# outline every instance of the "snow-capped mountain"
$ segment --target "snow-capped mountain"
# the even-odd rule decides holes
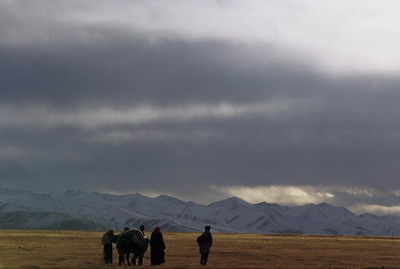
[[[365,214],[358,216],[343,207],[336,207],[325,203],[291,207],[265,203],[254,204],[248,203],[236,197],[213,203],[207,206],[179,200],[173,197],[163,195],[155,198],[151,198],[140,194],[118,195],[85,192],[72,190],[61,193],[40,194],[0,186],[0,228],[5,229],[76,229],[93,230],[106,229],[112,227],[120,229],[126,226],[131,227],[137,227],[142,224],[149,228],[159,226],[166,231],[201,231],[205,225],[211,225],[214,231],[223,232],[269,233],[324,234],[372,235],[400,236],[400,217],[392,216],[377,216],[370,214]]]

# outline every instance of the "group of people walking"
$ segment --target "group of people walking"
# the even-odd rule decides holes
[[[102,237],[103,253],[103,262],[106,264],[113,264],[113,252],[112,243],[116,243],[116,247],[118,251],[118,264],[122,265],[126,260],[128,265],[143,265],[144,254],[147,250],[150,243],[150,255],[151,265],[160,265],[165,263],[165,251],[166,247],[164,241],[163,235],[161,231],[160,227],[156,227],[151,234],[150,240],[146,237],[144,232],[145,228],[142,224],[139,229],[130,229],[125,227],[123,232],[116,236],[113,229],[108,230]],[[196,240],[199,247],[200,257],[200,265],[207,265],[208,257],[212,243],[211,226],[205,226],[204,231]],[[131,261],[129,257],[132,252],[134,255]]]

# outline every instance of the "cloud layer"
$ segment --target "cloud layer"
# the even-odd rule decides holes
[[[355,208],[395,209],[398,205],[398,187],[400,148],[400,127],[398,123],[400,88],[399,18],[397,1],[370,1],[353,1],[345,6],[332,1],[296,3],[292,1],[181,1],[180,5],[153,1],[42,1],[40,5],[24,1],[1,1],[0,6],[0,145],[0,177],[22,187],[45,191],[76,189],[125,192],[168,193],[186,199],[207,203],[229,195],[286,204],[326,201]],[[360,195],[360,190],[367,190],[371,195]]]

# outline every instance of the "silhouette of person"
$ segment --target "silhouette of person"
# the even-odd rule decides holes
[[[163,236],[161,232],[160,227],[156,227],[153,231],[150,239],[151,253],[151,265],[160,265],[165,262],[165,244],[163,238]]]
[[[205,226],[204,228],[205,230],[196,240],[199,246],[199,252],[201,255],[200,260],[200,264],[203,265],[207,265],[208,258],[212,244],[212,236],[210,232],[211,226]]]
[[[125,263],[125,257],[128,264],[129,265],[130,265],[129,256],[132,246],[131,242],[126,238],[122,238],[118,243],[116,246],[117,249],[119,254],[118,257],[118,264],[121,265],[124,263]],[[119,234],[120,237],[124,232],[126,232],[130,230],[130,228],[128,227],[124,227],[124,231]]]
[[[102,238],[103,252],[103,260],[105,264],[112,264],[113,262],[113,255],[112,242],[112,238],[114,234],[114,229],[110,229],[104,234]]]
[[[145,231],[145,226],[143,225],[141,225],[139,229],[142,233],[143,234],[143,238],[146,240],[146,244],[143,247],[139,246],[135,246],[133,250],[134,255],[132,259],[132,264],[134,265],[143,265],[144,255],[144,254],[147,250],[149,239],[145,236],[144,229]],[[138,260],[138,263],[136,264],[136,260]]]

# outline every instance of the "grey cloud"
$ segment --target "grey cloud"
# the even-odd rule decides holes
[[[226,49],[233,49],[220,42],[208,42],[197,44],[176,41],[153,45],[141,40],[125,40],[125,36],[117,35],[114,44],[93,44],[89,47],[83,46],[76,46],[45,49],[8,48],[0,51],[2,74],[1,86],[3,98],[3,102],[9,100],[24,100],[40,102],[43,98],[47,102],[74,104],[82,100],[96,104],[99,100],[123,105],[139,102],[162,103],[174,103],[178,95],[178,103],[183,100],[187,102],[197,102],[226,99],[239,99],[256,100],[267,97],[285,87],[286,83],[280,72],[290,76],[287,67],[273,66],[258,71],[253,67],[251,71],[256,71],[250,76],[240,69],[240,60],[244,55],[237,61],[231,62],[229,67],[225,62],[229,60],[224,53]],[[244,54],[243,50],[236,48],[237,54]],[[13,87],[13,91],[6,90]]]
[[[44,191],[72,188],[88,190],[139,191],[143,190],[169,193],[199,199],[198,189],[208,190],[209,185],[232,186],[245,184],[249,186],[272,185],[334,185],[370,187],[384,193],[397,187],[398,182],[399,136],[400,132],[397,118],[400,82],[397,76],[381,74],[330,76],[304,57],[275,46],[255,43],[251,45],[227,40],[190,40],[175,36],[153,40],[139,30],[96,23],[89,27],[69,26],[57,20],[53,28],[46,24],[49,34],[42,43],[22,42],[17,46],[0,43],[0,141],[1,152],[0,178],[13,179],[17,184]],[[349,204],[358,201],[371,202],[374,198],[356,198],[351,194],[336,192]],[[9,23],[5,28],[12,27],[13,14],[0,19]],[[384,200],[380,194],[376,199],[389,204],[396,200]]]
[[[207,51],[217,49],[209,44],[200,49],[197,43],[193,48],[187,43],[176,49],[176,43],[168,43],[150,48],[143,46],[132,55],[146,56],[149,61],[129,62],[137,68],[127,67],[122,55],[128,54],[127,50],[117,50],[120,54],[116,65],[123,68],[110,68],[106,64],[111,57],[104,61],[105,65],[99,65],[94,55],[76,52],[83,57],[69,57],[70,66],[67,60],[53,60],[51,66],[42,70],[33,62],[32,75],[14,79],[18,83],[5,85],[2,89],[11,88],[15,90],[4,92],[6,103],[33,102],[56,106],[60,113],[77,113],[77,108],[90,110],[101,104],[117,109],[151,103],[157,106],[187,106],[191,104],[210,104],[210,108],[217,103],[228,101],[235,105],[251,105],[257,101],[277,102],[283,100],[291,101],[292,106],[272,116],[264,113],[224,119],[206,117],[183,123],[156,122],[141,126],[130,126],[129,122],[117,124],[115,128],[130,132],[187,133],[191,136],[186,130],[211,130],[220,134],[219,138],[202,141],[175,142],[174,146],[162,147],[135,142],[125,145],[98,146],[81,140],[97,136],[76,126],[65,127],[51,132],[27,125],[26,136],[23,126],[19,126],[22,139],[40,148],[52,143],[56,144],[60,153],[74,151],[92,161],[84,165],[94,176],[88,176],[88,181],[119,171],[123,183],[132,175],[143,173],[142,182],[148,170],[147,181],[178,178],[195,182],[212,182],[217,179],[239,184],[244,180],[250,184],[286,182],[299,184],[305,182],[330,182],[378,185],[383,180],[391,187],[396,183],[386,176],[398,173],[394,161],[398,158],[397,128],[395,122],[398,109],[396,104],[398,80],[391,78],[383,80],[379,77],[367,77],[333,79],[306,68],[301,68],[299,64],[289,65],[272,64],[263,68],[256,64],[258,71],[249,73],[238,68],[226,68],[222,65],[213,65],[215,61],[222,63],[226,60],[217,53],[210,57]],[[130,77],[117,72],[122,69],[133,70],[140,72],[137,80],[132,79],[132,87],[129,91],[112,84],[120,77]],[[140,152],[146,152],[146,147],[157,156],[142,160],[144,171],[118,167],[127,160],[141,158]],[[179,57],[178,51],[188,55],[192,52],[201,54],[194,60],[188,61],[186,57]],[[79,175],[91,174],[78,164],[78,168],[69,169]],[[81,58],[91,67],[76,70]],[[108,172],[96,167],[103,162],[109,163]],[[47,63],[46,54],[37,59]],[[111,156],[109,162],[98,156]],[[156,167],[155,171],[149,171],[152,165]],[[112,170],[113,163],[120,163]],[[225,51],[219,43],[220,51]],[[73,111],[68,111],[72,103]],[[14,70],[11,75],[19,74]],[[8,136],[2,141],[9,141]],[[58,154],[53,151],[50,156]]]

